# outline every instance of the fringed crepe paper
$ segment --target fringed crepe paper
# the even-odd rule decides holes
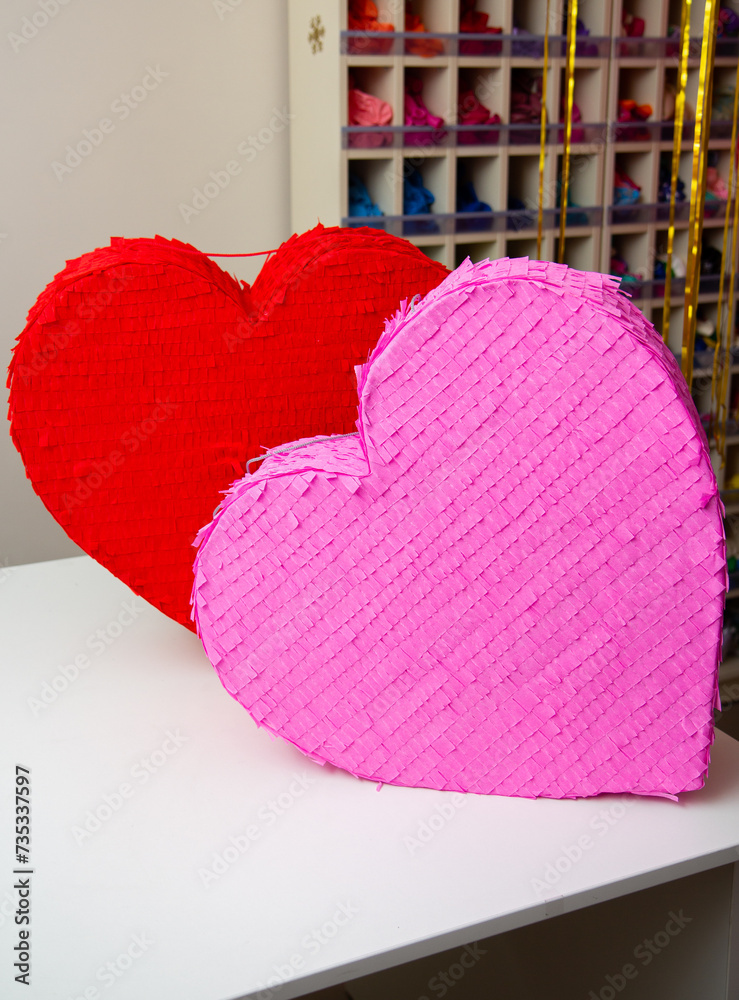
[[[618,290],[616,278],[518,259],[463,265],[413,309],[407,305],[389,322],[368,363],[360,369],[358,434],[324,438],[267,457],[258,473],[234,485],[212,523],[200,533],[193,595],[198,631],[223,684],[257,722],[312,757],[373,781],[467,792],[563,798],[627,792],[667,796],[702,787],[709,759],[726,579],[724,539],[719,498],[703,431],[678,366],[653,328]]]
[[[290,239],[266,262],[253,287],[238,282],[190,245],[162,239],[121,239],[69,263],[40,296],[15,349],[9,375],[11,432],[37,494],[71,538],[137,593],[189,628],[194,536],[211,517],[227,486],[244,473],[247,460],[294,436],[353,430],[357,401],[353,366],[365,360],[380,335],[383,323],[403,297],[426,293],[449,272],[405,241],[368,229],[319,228]]]

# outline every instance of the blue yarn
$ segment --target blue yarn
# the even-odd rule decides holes
[[[349,216],[357,216],[361,217],[374,216],[381,216],[384,214],[377,204],[373,202],[363,180],[357,174],[349,173]]]

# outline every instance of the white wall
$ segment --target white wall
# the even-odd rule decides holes
[[[274,248],[289,235],[288,129],[262,134],[262,149],[252,157],[238,156],[237,146],[262,131],[287,104],[287,0],[4,0],[0,12],[0,91],[3,107],[3,153],[0,159],[0,270],[2,277],[0,356],[5,370],[15,340],[36,297],[67,260],[107,243],[111,236],[139,237],[159,234],[184,240],[207,252],[239,253]],[[0,565],[61,557],[79,552],[35,496],[9,435],[7,421],[0,435]],[[231,159],[244,168],[206,208],[185,220],[178,205],[192,203],[194,188],[200,188]],[[55,160],[64,165],[67,143],[74,147],[105,118],[109,119],[108,134],[91,132],[100,143],[69,172],[53,166]],[[252,281],[261,266],[260,258],[219,262],[238,277]],[[146,99],[126,113],[120,98],[145,82],[151,88]]]

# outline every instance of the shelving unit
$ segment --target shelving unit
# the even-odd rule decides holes
[[[370,225],[407,238],[451,269],[466,258],[536,255],[536,220],[539,195],[539,126],[510,124],[512,92],[519,80],[541,73],[547,0],[479,0],[477,6],[502,35],[459,34],[460,0],[415,0],[413,7],[429,33],[347,32],[348,0],[290,0],[290,93],[292,114],[292,222],[298,232],[320,221],[330,225]],[[612,248],[625,259],[634,277],[627,288],[647,318],[662,330],[664,280],[655,277],[655,265],[667,242],[668,204],[659,201],[660,164],[671,163],[673,124],[662,120],[666,93],[676,83],[680,41],[670,31],[680,22],[681,0],[609,0],[580,7],[589,36],[578,36],[574,96],[583,120],[573,123],[570,197],[576,206],[567,211],[565,261],[578,268],[609,271]],[[563,128],[559,123],[565,75],[563,5],[551,3],[548,93],[548,149],[544,180],[544,236],[541,257],[554,258],[559,224],[558,179],[561,174]],[[390,126],[362,128],[347,126],[347,93],[350,73],[358,87],[390,103],[394,114]],[[441,129],[425,131],[403,127],[404,83],[409,73],[421,78],[424,103],[445,122]],[[434,196],[432,212],[424,216],[403,216],[403,181],[415,169]],[[502,122],[492,126],[458,126],[458,97],[467,87]],[[714,92],[733,89],[739,42],[719,39],[714,70]],[[693,2],[687,98],[694,105],[698,87],[700,44],[704,4]],[[359,177],[383,216],[349,216],[349,174]],[[720,174],[729,177],[731,122],[713,121],[709,149],[717,154]],[[669,346],[679,355],[682,339],[684,281],[674,278]],[[494,210],[476,215],[456,213],[458,181],[471,180],[477,195]],[[638,204],[613,205],[614,176],[619,166],[642,188]],[[704,243],[720,249],[726,202],[712,202],[704,223]],[[624,97],[652,106],[652,115],[644,123],[618,123],[618,101]],[[707,276],[700,283],[701,318],[716,320],[719,276]],[[689,204],[677,204],[674,255],[684,261],[687,256]],[[724,472],[716,462],[722,488],[739,470],[739,437],[732,435]],[[680,170],[688,192],[691,172],[692,123],[686,120]],[[382,21],[403,27],[405,7],[403,0],[378,4]],[[623,10],[645,21],[645,36],[631,39],[620,34]],[[705,411],[706,368],[696,364],[696,402]],[[325,30],[320,48],[309,41],[309,27],[317,17]],[[739,380],[733,379],[731,399],[739,392]]]
[[[415,53],[419,41],[414,35],[347,32],[347,0],[290,0],[290,56],[292,128],[292,222],[296,231],[310,227],[318,220],[332,225],[371,225],[405,237],[452,269],[468,255],[474,260],[509,255],[536,255],[536,216],[539,181],[539,125],[510,125],[511,86],[519,76],[540,75],[546,0],[515,2],[516,25],[532,35],[513,35],[513,0],[481,0],[477,8],[490,14],[489,24],[502,27],[502,36],[458,35],[459,0],[417,0],[414,6],[440,53],[429,58]],[[602,192],[606,154],[605,142],[610,43],[610,0],[585,13],[591,35],[577,43],[584,54],[577,62],[575,97],[584,119],[576,125],[571,195],[581,208],[568,212],[567,261],[574,266],[599,270],[601,263]],[[544,181],[545,229],[542,257],[553,257],[558,226],[557,183],[563,128],[558,123],[565,67],[561,12],[552,5],[548,88],[549,150]],[[367,148],[359,137],[368,130],[347,127],[347,91],[350,72],[358,87],[388,102],[393,108],[392,126],[372,129],[383,145]],[[412,72],[423,80],[423,98],[430,111],[444,118],[445,128],[427,136],[428,145],[411,144],[415,137],[403,126],[404,80]],[[432,216],[403,217],[403,178],[416,168],[435,197]],[[498,126],[457,126],[458,94],[470,86],[480,101],[503,121]],[[350,171],[360,176],[384,217],[353,218],[348,215],[348,179]],[[470,178],[479,198],[490,205],[494,212],[472,218],[456,214],[457,181]],[[325,30],[322,50],[313,53],[308,38],[310,21],[318,15]],[[405,4],[393,0],[380,6],[382,18],[402,26]],[[508,211],[509,196],[525,204],[525,210]],[[490,140],[470,143],[470,134]]]
[[[504,34],[497,36],[459,35],[459,0],[416,0],[414,8],[430,34],[347,32],[347,0],[290,0],[290,57],[293,124],[292,212],[294,229],[306,229],[319,218],[327,224],[372,225],[408,238],[451,269],[463,259],[535,253],[539,144],[538,124],[510,125],[511,95],[518,80],[541,74],[546,0],[480,0],[477,6]],[[630,290],[649,319],[661,323],[662,283],[654,281],[654,264],[666,241],[667,207],[658,201],[660,158],[671,158],[672,123],[661,121],[665,93],[677,76],[678,43],[666,33],[680,20],[680,0],[609,0],[581,8],[590,35],[578,37],[574,97],[583,119],[573,125],[571,198],[581,208],[568,211],[565,262],[580,267],[608,271],[612,246],[622,253],[639,280]],[[563,130],[559,123],[565,71],[562,7],[551,5],[548,93],[549,146],[544,181],[545,232],[542,257],[553,258],[559,220],[557,205]],[[346,114],[349,74],[358,87],[390,103],[394,117],[389,128],[348,128]],[[444,127],[420,137],[403,126],[404,81],[411,72],[421,79],[425,105],[444,120]],[[435,198],[432,213],[423,219],[403,217],[403,179],[415,168]],[[458,95],[468,86],[501,123],[490,127],[457,126]],[[472,219],[455,214],[458,179],[468,179],[494,212]],[[348,174],[360,177],[383,217],[350,217],[348,207]],[[626,209],[612,204],[615,166],[622,166],[642,188],[640,204]],[[716,57],[716,88],[732,86],[737,43],[723,42]],[[650,104],[654,114],[642,125],[618,125],[619,98]],[[728,172],[730,130],[721,121],[712,128],[711,149],[719,152],[724,175]],[[623,7],[646,22],[644,38],[623,38],[620,27]],[[725,206],[717,205],[706,221],[706,242],[719,241]],[[678,210],[676,253],[685,257],[688,220],[687,204]],[[405,3],[391,0],[381,7],[380,18],[402,27]],[[693,43],[687,97],[694,102],[698,84],[699,44]],[[318,16],[325,31],[322,47],[313,53],[307,26]],[[688,124],[683,144],[682,177],[690,179],[691,137]],[[669,345],[678,351],[683,332],[676,307]],[[703,4],[698,0],[692,9],[694,39],[702,32]],[[709,306],[718,298],[709,281],[700,301]],[[438,53],[428,57],[417,53],[432,44]],[[675,306],[679,307],[682,287],[675,283]],[[526,210],[508,210],[511,197]]]
[[[673,122],[661,120],[667,88],[676,83],[678,60],[678,40],[666,37],[669,26],[679,25],[681,6],[680,0],[649,0],[613,0],[614,37],[624,8],[646,21],[645,38],[614,38],[610,66],[608,122],[617,122],[619,100],[627,97],[652,106],[653,114],[644,125],[612,125],[607,143],[604,194],[605,223],[602,232],[601,258],[607,271],[611,246],[622,254],[640,280],[628,286],[633,298],[647,318],[661,331],[664,306],[664,280],[654,278],[654,267],[659,255],[666,251],[669,205],[658,201],[660,162],[671,165],[673,142]],[[700,44],[704,3],[692,4],[691,55],[688,66],[687,101],[694,106],[698,88]],[[678,355],[682,344],[684,281],[673,280],[672,289],[669,346]],[[615,168],[619,165],[642,189],[639,203],[630,207],[612,205]],[[724,179],[729,177],[730,151],[730,122],[713,121],[709,143],[710,150],[719,153],[719,169]],[[726,202],[708,205],[704,221],[704,241],[720,248]],[[674,254],[685,262],[688,248],[689,205],[687,200],[677,205]],[[738,42],[724,43],[715,62],[715,81],[728,70],[733,90]],[[714,319],[718,297],[718,276],[702,279],[699,300],[706,319]],[[686,115],[679,173],[689,192],[692,163],[692,123]]]
[[[477,10],[489,14],[489,25],[502,28],[501,35],[459,34],[460,0],[414,0],[413,11],[421,17],[428,34],[347,32],[348,0],[289,0],[292,227],[299,232],[320,221],[327,225],[369,225],[405,237],[451,269],[463,261],[506,256],[536,256],[536,228],[539,193],[539,124],[511,124],[512,93],[520,79],[541,74],[547,0],[478,0]],[[582,120],[573,123],[570,192],[564,262],[581,269],[609,271],[612,249],[623,255],[634,278],[625,286],[647,318],[661,331],[664,311],[664,279],[655,277],[655,264],[666,249],[669,204],[659,201],[660,163],[671,165],[673,124],[663,118],[665,98],[678,79],[679,38],[667,32],[680,23],[682,0],[606,0],[581,6],[580,15],[590,33],[577,41],[574,96]],[[555,259],[559,226],[558,179],[561,174],[563,126],[559,124],[565,73],[564,4],[551,3],[547,106],[548,139],[543,192],[544,218],[543,259]],[[361,129],[347,126],[348,81],[351,73],[357,87],[391,104],[392,124]],[[438,130],[416,131],[403,126],[405,82],[409,72],[421,77],[424,103],[445,122]],[[403,180],[415,168],[435,197],[430,215],[403,216]],[[739,40],[718,38],[714,68],[714,93],[733,90]],[[490,112],[501,116],[500,125],[458,126],[458,95],[469,87]],[[704,2],[693,0],[687,101],[694,106],[697,94]],[[739,422],[733,421],[727,435],[726,456],[712,456],[722,490],[739,474]],[[724,180],[729,178],[731,121],[714,119],[708,141]],[[383,216],[350,217],[348,198],[350,172],[360,177]],[[695,356],[693,394],[700,413],[709,412],[712,351]],[[684,280],[673,278],[669,346],[678,357],[682,345]],[[721,249],[726,201],[714,201],[706,206],[703,243]],[[456,213],[457,181],[471,180],[478,197],[494,211],[475,215]],[[701,278],[698,316],[716,323],[719,275]],[[642,188],[638,204],[613,205],[614,177],[618,166]],[[687,260],[689,203],[677,203],[674,257]],[[625,97],[653,107],[646,122],[618,123],[618,103]],[[686,114],[679,174],[689,197],[692,162],[692,123]],[[381,21],[404,27],[405,0],[386,0],[377,4]],[[622,11],[645,20],[645,36],[633,39],[622,35]],[[730,370],[729,401],[739,398],[739,349]],[[317,17],[324,32],[319,46],[310,37]],[[736,498],[736,530],[739,537],[739,490],[724,499]],[[418,54],[431,44],[434,55]]]

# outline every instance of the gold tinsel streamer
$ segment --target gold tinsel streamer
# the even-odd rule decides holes
[[[674,131],[671,176],[668,235],[664,301],[662,330],[664,343],[668,343],[670,322],[672,262],[675,227],[675,201],[683,132],[686,87],[687,83],[687,69],[690,45],[690,20],[692,0],[684,0],[682,7],[680,35],[681,41],[674,118]]]
[[[716,412],[713,424],[713,435],[723,468],[725,461],[725,445],[729,403],[727,398],[731,363],[731,350],[736,300],[735,290],[736,270],[739,197],[738,167],[736,157],[737,123],[739,108],[739,66],[738,62],[735,85],[732,126],[730,179],[723,235],[722,258],[716,329],[716,342],[712,382],[712,412]],[[730,222],[732,230],[729,285],[726,315],[725,342],[723,338],[723,302],[727,256],[729,226]],[[718,377],[720,353],[723,345],[724,361],[720,379]]]
[[[693,147],[693,161],[691,189],[688,258],[686,272],[685,300],[681,368],[689,388],[692,388],[693,361],[697,312],[697,303],[700,280],[700,264],[705,192],[705,183],[708,137],[710,132],[711,110],[711,82],[714,57],[718,9],[718,0],[706,0],[705,8]]]
[[[569,193],[570,169],[570,153],[574,91],[574,69],[577,34],[576,35],[578,0],[569,0],[568,11],[566,64],[566,98],[564,138],[562,168],[562,176],[560,188],[560,212],[559,243],[557,259],[560,263],[564,262],[566,215]]]
[[[546,9],[546,18],[544,40],[541,109],[539,171],[538,206],[537,229],[537,259],[542,259],[543,223],[544,199],[544,178],[546,155],[546,140],[547,118],[546,106],[547,96],[548,63],[549,55],[549,32],[550,0],[547,0]]]

